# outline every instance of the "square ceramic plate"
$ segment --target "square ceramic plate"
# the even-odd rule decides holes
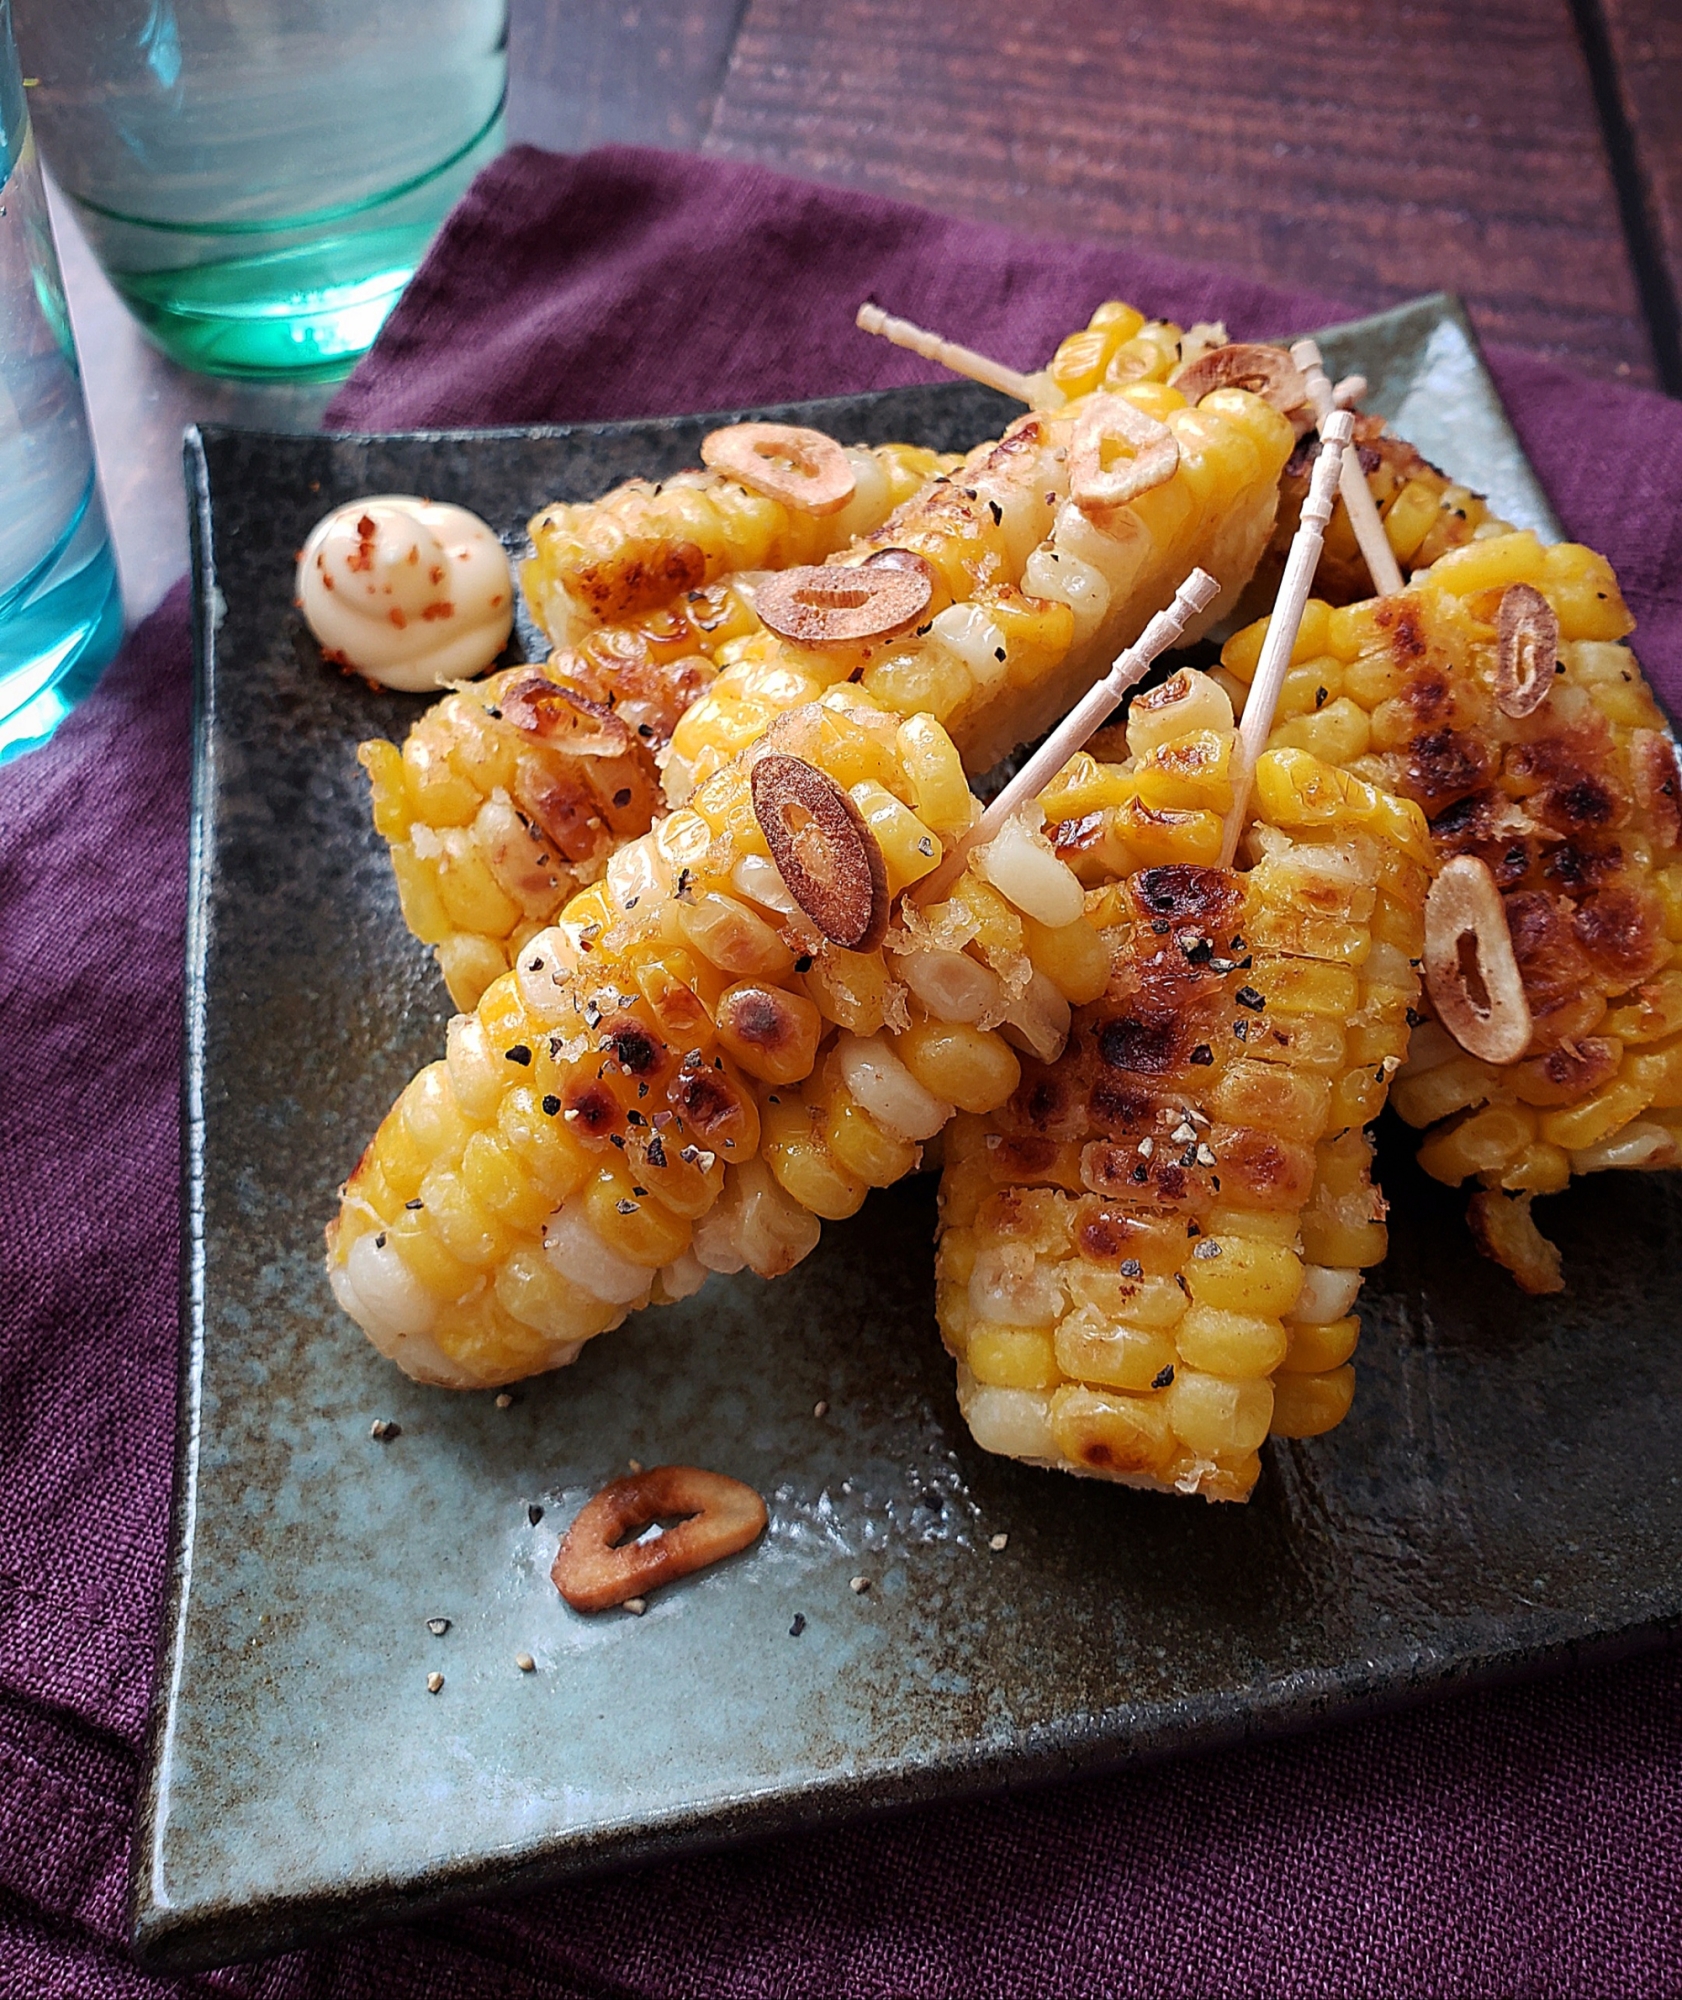
[[[190,1969],[563,1873],[1285,1729],[1654,1639],[1682,1616],[1682,1487],[1674,1438],[1682,1365],[1663,1274],[1682,1248],[1674,1179],[1601,1176],[1558,1206],[1570,1291],[1530,1304],[1469,1248],[1453,1198],[1389,1149],[1393,1255],[1367,1289],[1355,1414],[1329,1438],[1272,1447],[1252,1505],[1221,1509],[1068,1479],[984,1457],[966,1438],[932,1316],[930,1179],[878,1195],[786,1281],[728,1281],[594,1342],[571,1370],[521,1386],[512,1407],[411,1386],[334,1309],[320,1259],[336,1185],[408,1076],[440,1052],[447,1004],[429,955],[406,936],[353,749],[369,733],[400,737],[420,706],[324,670],[291,607],[293,552],[329,505],[370,491],[423,491],[476,508],[515,545],[537,505],[694,462],[704,418],[563,430],[363,438],[191,436],[200,688],[188,975],[186,1280],[171,1608],[134,1864],[135,1937],[148,1965]],[[547,1578],[558,1538],[582,1500],[634,1457],[727,1469],[766,1494],[772,1525],[753,1551],[653,1597],[645,1617],[574,1615]],[[1377,407],[1514,520],[1553,527],[1456,307],[1441,298],[1322,337],[1336,368],[1367,372]],[[991,394],[955,383],[786,410],[845,435],[966,447],[1014,413]]]

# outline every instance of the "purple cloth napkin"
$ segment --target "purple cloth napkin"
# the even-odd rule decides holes
[[[0,773],[0,988],[6,1072],[0,1164],[0,1995],[157,1996],[207,1990],[263,2000],[499,1996],[1253,1994],[1659,1995],[1682,1991],[1682,1656],[1670,1655],[1136,1775],[905,1817],[640,1872],[181,1983],[139,1974],[121,1951],[124,1866],[165,1569],[176,1341],[178,1101],[190,659],[182,588],[132,636],[104,683],[49,747]],[[1152,257],[1042,241],[722,164],[615,148],[574,160],[518,148],[478,179],[331,416],[340,427],[376,429],[660,414],[884,386],[937,373],[852,329],[852,309],[866,294],[1025,367],[1112,294],[1180,319],[1223,317],[1241,337],[1298,330],[1349,308]],[[1524,442],[1568,528],[1612,556],[1638,618],[1640,652],[1675,713],[1682,699],[1682,406],[1500,353],[1493,366]]]

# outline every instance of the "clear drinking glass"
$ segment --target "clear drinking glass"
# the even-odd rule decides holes
[[[108,663],[122,636],[121,597],[98,482],[73,340],[11,29],[9,0],[0,0],[0,343],[0,762],[45,740]]]
[[[152,339],[185,366],[231,377],[304,379],[339,376],[369,347],[443,216],[476,170],[503,147],[507,0],[16,0],[18,35],[45,157],[105,270]]]

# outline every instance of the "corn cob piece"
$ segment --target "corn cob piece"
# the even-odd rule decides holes
[[[1384,1205],[1372,1184],[1366,1130],[1404,1053],[1415,998],[1428,848],[1419,811],[1292,748],[1258,759],[1243,867],[1213,866],[1232,799],[1235,738],[1228,700],[1213,679],[1185,670],[1131,707],[1126,767],[1077,756],[1045,800],[1053,842],[1101,881],[1086,897],[1110,956],[1105,993],[1078,1011],[1062,1058],[1026,1068],[1021,1087],[998,1113],[955,1121],[946,1135],[936,1296],[943,1339],[957,1361],[959,1408],[984,1448],[1053,1468],[1216,1500],[1245,1500],[1259,1475],[1258,1449],[1266,1435],[1309,1436],[1334,1428],[1351,1406],[1359,1274],[1385,1254]]]
[[[634,478],[595,502],[551,504],[528,524],[534,551],[521,567],[521,583],[531,613],[557,648],[573,646],[596,625],[618,622],[658,608],[730,574],[820,561],[870,529],[952,460],[922,447],[892,443],[844,449],[854,488],[845,505],[825,514],[754,488],[735,475],[711,466],[684,472],[660,483]]]
[[[1533,1293],[1561,1288],[1560,1260],[1529,1214],[1534,1197],[1564,1190],[1573,1175],[1610,1168],[1664,1168],[1682,1160],[1682,971],[1672,969],[1682,937],[1682,827],[1675,742],[1624,639],[1632,623],[1608,563],[1581,545],[1542,546],[1531,533],[1504,532],[1447,551],[1400,596],[1337,608],[1309,606],[1269,743],[1304,749],[1419,803],[1429,817],[1435,872],[1468,855],[1483,865],[1499,898],[1495,946],[1509,945],[1531,1031],[1510,1061],[1467,1048],[1435,1017],[1420,1026],[1391,1098],[1403,1119],[1425,1131],[1420,1163],[1445,1184],[1476,1183],[1469,1216],[1479,1245]],[[1536,658],[1542,678],[1517,694],[1502,678],[1499,626],[1504,600],[1527,589],[1537,594],[1557,630]],[[1253,671],[1261,626],[1234,635],[1222,656],[1232,684],[1241,688]]]
[[[1272,530],[1278,479],[1295,440],[1291,423],[1261,397],[1241,389],[1219,388],[1194,407],[1160,380],[1140,379],[1022,417],[997,441],[977,448],[950,479],[936,480],[833,564],[846,572],[905,550],[925,566],[933,589],[927,611],[915,628],[849,643],[800,644],[769,630],[723,650],[718,677],[676,725],[666,769],[667,794],[679,799],[762,730],[776,709],[851,679],[900,715],[930,714],[954,737],[970,771],[984,771],[1068,710],[1101,668],[1140,633],[1193,565],[1212,573],[1223,589],[1196,630],[1206,629],[1235,602]],[[1091,436],[1101,478],[1111,444],[1154,463],[1131,496],[1110,504],[1083,482],[1082,441]],[[1149,442],[1121,440],[1126,424]]]
[[[563,1364],[635,1306],[687,1296],[711,1270],[779,1274],[814,1247],[821,1218],[853,1213],[869,1189],[904,1175],[955,1108],[982,1113],[1005,1101],[1021,1078],[1017,1046],[1055,1055],[1073,1004],[1091,999],[1104,978],[1103,950],[1084,919],[1080,886],[1027,825],[987,849],[943,900],[887,916],[900,891],[934,869],[977,812],[951,739],[929,717],[900,718],[847,686],[777,719],[763,740],[707,782],[692,801],[614,855],[603,881],[581,892],[449,1030],[448,1055],[410,1083],[349,1180],[329,1236],[329,1274],[344,1309],[412,1376],[454,1387],[486,1386]],[[818,855],[864,856],[834,914],[808,844],[820,835]]]

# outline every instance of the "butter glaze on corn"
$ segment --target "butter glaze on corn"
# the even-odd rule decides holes
[[[972,869],[941,904],[900,914],[877,951],[841,951],[822,938],[789,896],[752,809],[749,770],[766,748],[801,757],[844,787],[880,847],[892,895],[932,870],[977,811],[951,739],[929,717],[898,718],[852,687],[776,719],[762,742],[707,781],[685,807],[627,846],[449,1029],[448,1056],[412,1081],[347,1183],[329,1239],[329,1271],[339,1301],[382,1350],[417,1378],[456,1387],[487,1386],[563,1364],[637,1305],[685,1297],[712,1271],[785,1272],[816,1244],[820,1218],[852,1214],[869,1189],[901,1177],[956,1108],[981,1114],[1004,1102],[1021,1078],[1019,1047],[1054,1055],[1074,1005],[1102,986],[1103,950],[1083,916],[1079,886],[1027,820],[988,882]]]
[[[1443,556],[1400,596],[1334,609],[1310,604],[1270,742],[1302,746],[1420,803],[1429,818],[1435,861],[1471,853],[1487,863],[1500,890],[1533,1022],[1533,1039],[1520,1061],[1496,1066],[1470,1056],[1433,1020],[1420,1028],[1392,1098],[1400,1115],[1425,1131],[1420,1163],[1444,1183],[1477,1182],[1469,1216],[1479,1244],[1533,1292],[1561,1288],[1559,1257],[1529,1217],[1532,1198],[1564,1190],[1573,1175],[1616,1167],[1654,1170],[1682,1161],[1682,971],[1674,969],[1682,928],[1682,874],[1675,742],[1624,639],[1633,624],[1607,562],[1579,544],[1544,548],[1531,533],[1490,533]],[[1505,589],[1522,582],[1544,595],[1560,624],[1559,668],[1541,705],[1520,719],[1503,714],[1494,701],[1497,609]],[[1236,634],[1222,656],[1236,685],[1252,675],[1264,627]]]
[[[1094,882],[1086,903],[1107,947],[1106,991],[1076,1013],[1063,1055],[1025,1068],[1021,1088],[991,1117],[957,1120],[945,1139],[937,1304],[944,1341],[957,1360],[960,1409],[984,1448],[1050,1467],[1217,1500],[1248,1497],[1266,1435],[1308,1436],[1334,1428],[1351,1407],[1360,1271],[1383,1257],[1386,1241],[1366,1130],[1406,1049],[1409,1010],[1417,1001],[1427,846],[1419,811],[1296,750],[1270,751],[1259,761],[1243,870],[1213,867],[1231,794],[1232,711],[1213,681],[1187,671],[1134,703],[1126,766],[1078,756],[1045,798],[1052,841]]]

